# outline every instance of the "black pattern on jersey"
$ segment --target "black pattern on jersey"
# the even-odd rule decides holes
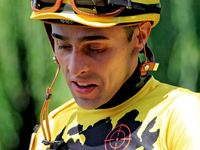
[[[149,130],[154,126],[156,119],[156,117],[150,122],[149,123],[143,132],[141,137],[142,141],[140,139],[137,135],[137,133],[142,123],[142,122],[138,121],[135,121],[135,119],[138,115],[140,113],[136,110],[132,110],[132,111],[128,113],[119,120],[115,128],[112,131],[112,126],[110,117],[106,118],[107,119],[100,120],[93,125],[89,126],[86,130],[83,130],[83,125],[78,124],[78,125],[70,129],[67,134],[72,135],[77,134],[77,132],[80,136],[82,134],[84,135],[86,140],[85,141],[83,145],[82,144],[78,138],[75,142],[73,138],[71,138],[65,143],[63,138],[62,137],[64,133],[66,127],[63,129],[61,133],[57,136],[55,140],[58,141],[58,140],[63,142],[62,143],[58,145],[52,145],[51,144],[50,149],[59,150],[126,150],[133,150],[140,147],[144,147],[144,150],[151,150],[153,149],[153,145],[156,141],[159,135],[159,128],[158,130],[154,132],[150,132]]]

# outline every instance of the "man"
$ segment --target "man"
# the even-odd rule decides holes
[[[48,106],[54,82],[48,90],[44,106],[41,112],[41,126],[33,133],[29,149],[34,150],[42,150],[51,149],[62,150],[66,149],[79,150],[124,150],[135,149],[139,150],[143,149],[150,150],[166,149],[175,150],[196,150],[200,148],[200,95],[191,91],[161,83],[146,72],[149,70],[156,70],[158,66],[154,61],[153,54],[146,44],[152,27],[158,23],[160,10],[160,4],[158,0],[154,0],[120,1],[116,0],[106,1],[57,0],[53,1],[47,0],[33,0],[32,5],[33,13],[31,17],[34,19],[39,19],[44,22],[46,30],[54,50],[55,60],[61,68],[64,76],[74,98],[65,104],[56,109],[48,116]],[[142,64],[138,57],[139,52],[145,53],[145,60]],[[43,124],[43,113],[45,110],[45,120]],[[146,61],[148,56],[150,62]]]

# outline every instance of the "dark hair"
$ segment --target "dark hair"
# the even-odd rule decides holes
[[[124,28],[127,35],[128,42],[130,42],[132,40],[132,36],[136,27],[137,27],[137,25],[134,25],[125,27]]]

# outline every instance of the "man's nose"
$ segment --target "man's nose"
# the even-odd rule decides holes
[[[68,68],[71,74],[71,75],[76,76],[82,75],[83,74],[89,71],[89,65],[88,63],[86,54],[84,54],[84,52],[73,50],[71,54],[70,61]]]

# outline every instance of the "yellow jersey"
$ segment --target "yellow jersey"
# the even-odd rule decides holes
[[[122,103],[112,108],[88,110],[82,108],[77,105],[74,98],[53,111],[49,115],[49,120],[52,140],[60,141],[60,144],[56,144],[49,146],[42,145],[43,135],[40,127],[37,132],[33,133],[29,150],[44,150],[48,149],[63,150],[200,150],[200,93],[195,93],[186,89],[177,87],[162,83],[151,77],[141,90],[129,99]]]

